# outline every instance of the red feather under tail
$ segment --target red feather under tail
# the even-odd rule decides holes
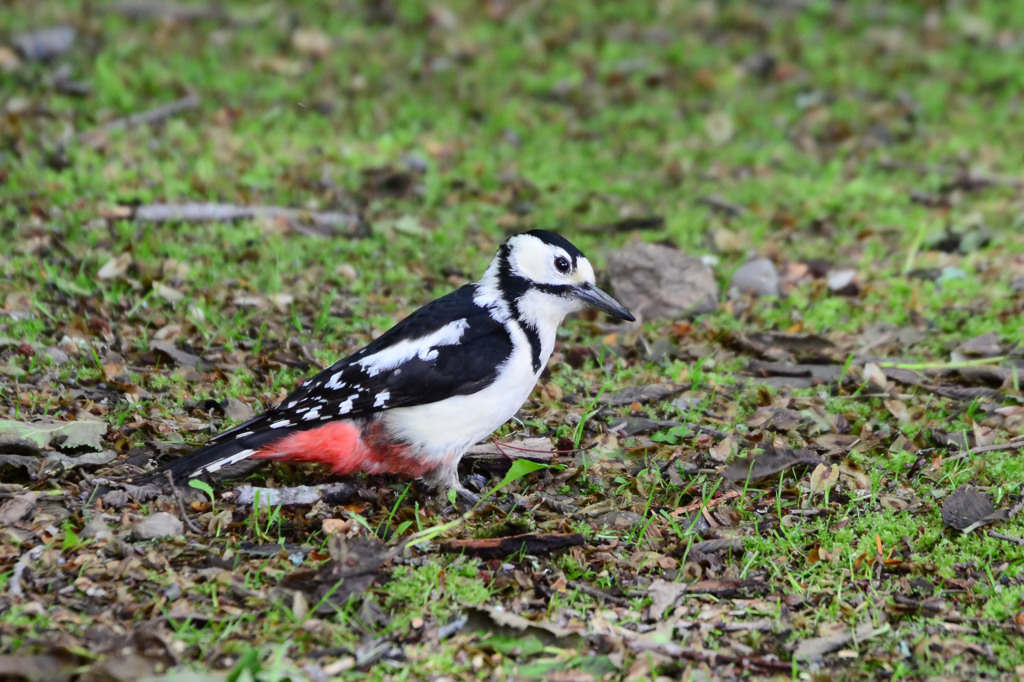
[[[398,474],[414,478],[420,477],[435,468],[415,456],[408,445],[390,440],[380,424],[374,422],[364,430],[349,422],[330,422],[317,428],[295,432],[271,443],[255,454],[252,458],[294,462],[314,462],[325,466],[338,475],[348,475],[360,472],[375,474]]]

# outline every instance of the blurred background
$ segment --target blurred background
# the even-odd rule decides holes
[[[590,665],[592,675],[679,676],[693,662],[710,675],[795,674],[792,657],[817,658],[844,646],[830,668],[864,678],[1022,675],[1020,518],[1003,528],[1017,537],[956,536],[965,515],[938,509],[963,484],[982,486],[1002,508],[1019,502],[1024,462],[1012,446],[1024,431],[1020,386],[1024,271],[1024,6],[1003,0],[598,2],[416,1],[0,0],[0,425],[35,438],[28,452],[61,462],[56,474],[29,460],[1,460],[6,496],[59,484],[44,514],[33,496],[0,546],[0,615],[0,646],[37,645],[58,599],[79,652],[94,651],[86,630],[149,623],[168,643],[159,660],[229,669],[267,638],[295,658],[360,674],[387,657],[390,674],[429,677],[459,665],[465,677]],[[94,500],[84,471],[173,455],[276,401],[303,378],[363,344],[425,301],[477,278],[506,234],[536,227],[559,231],[589,254],[602,281],[644,318],[642,327],[613,327],[597,316],[569,323],[539,391],[498,437],[541,436],[562,450],[561,465],[515,482],[517,510],[448,531],[447,539],[533,532],[580,534],[588,544],[548,558],[423,557],[394,565],[381,547],[342,619],[308,621],[300,600],[267,600],[267,591],[324,547],[329,521],[343,535],[390,538],[447,521],[428,495],[397,481],[360,480],[354,504],[264,516],[221,499],[180,513],[225,533],[131,563],[79,538],[96,504],[116,510],[125,531],[145,509]],[[576,631],[490,648],[458,630],[489,631],[483,609],[600,630],[600,656],[580,657]],[[94,428],[70,441],[27,423],[43,416]],[[712,596],[679,598],[681,583],[699,579]],[[277,484],[311,480],[270,466],[262,474]],[[756,459],[759,445],[778,445],[790,457]],[[271,549],[251,555],[236,540]],[[84,448],[92,459],[67,463]],[[770,480],[746,482],[753,469]]]

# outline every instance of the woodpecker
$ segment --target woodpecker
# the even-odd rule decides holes
[[[169,471],[176,482],[210,473],[246,459],[320,463],[339,476],[356,473],[397,474],[456,490],[461,498],[476,499],[457,479],[457,465],[465,452],[513,416],[529,396],[553,350],[558,326],[566,315],[591,305],[617,319],[634,321],[632,314],[596,285],[593,267],[580,250],[561,236],[544,230],[532,230],[506,239],[481,278],[423,306],[358,351],[314,375],[276,406],[214,437],[198,449],[153,471],[145,480],[153,480]]]

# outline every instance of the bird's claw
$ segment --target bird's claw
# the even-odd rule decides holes
[[[469,509],[476,507],[482,501],[480,496],[461,485],[458,485],[453,488],[456,494],[457,500],[467,507]]]

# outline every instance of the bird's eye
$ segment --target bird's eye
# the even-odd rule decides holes
[[[562,274],[567,274],[570,272],[571,268],[570,262],[563,256],[557,256],[554,261],[554,265],[558,272]]]

